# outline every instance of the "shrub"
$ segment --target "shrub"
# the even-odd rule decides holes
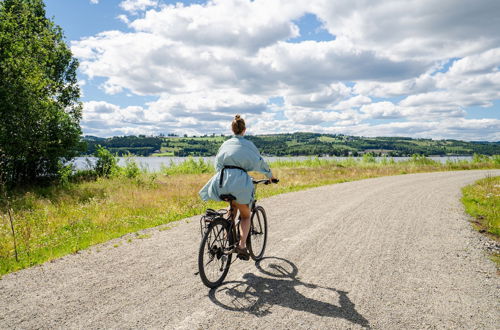
[[[493,155],[492,158],[494,164],[498,166],[500,166],[500,155]]]
[[[410,162],[416,165],[439,165],[439,163],[431,159],[426,157],[425,155],[413,154],[411,159]]]
[[[489,162],[489,160],[490,160],[488,156],[475,153],[473,154],[472,163],[480,163]]]
[[[136,178],[140,173],[140,168],[134,158],[128,157],[125,162],[125,166],[123,168],[123,172],[126,177],[132,179],[132,178]]]
[[[97,174],[95,170],[93,169],[86,169],[82,170],[78,170],[72,174],[71,179],[71,181],[76,183],[88,181],[95,181],[97,178]]]
[[[108,177],[117,172],[118,168],[117,163],[117,159],[110,151],[99,145],[96,150],[94,155],[97,159],[95,167],[95,171],[98,177]]]
[[[359,161],[353,157],[351,156],[349,156],[349,157],[339,162],[342,166],[347,167],[353,167],[357,165],[358,165]]]
[[[63,186],[69,186],[71,182],[71,178],[73,174],[73,166],[70,164],[66,165],[61,165],[61,166],[58,172],[59,179],[59,183]]]
[[[198,162],[191,157],[187,157],[189,158],[181,163],[175,164],[172,160],[169,167],[162,167],[162,172],[168,175],[179,174],[193,174],[210,173],[214,171],[214,169],[212,165],[209,161],[205,161],[201,158],[198,159]]]
[[[376,163],[376,160],[372,153],[364,153],[362,159],[363,163]]]

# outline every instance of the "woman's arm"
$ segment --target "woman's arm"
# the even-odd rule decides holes
[[[263,156],[257,155],[259,156],[259,160],[258,160],[256,169],[255,170],[260,172],[266,175],[266,177],[270,179],[274,178],[270,168],[266,161],[261,157]]]
[[[253,152],[254,156],[254,162],[253,166],[252,171],[257,171],[263,173],[266,177],[270,179],[274,179],[274,177],[268,164],[267,163],[260,154],[259,150],[257,148],[253,143],[253,142],[247,140],[249,143],[250,148]]]
[[[223,150],[223,145],[220,147],[215,158],[215,162],[214,166],[216,171],[219,172],[223,167],[224,166],[222,157],[221,152],[222,148]]]

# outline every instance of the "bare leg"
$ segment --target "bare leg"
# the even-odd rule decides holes
[[[242,248],[246,248],[246,242],[247,238],[250,228],[250,216],[251,214],[249,206],[246,204],[239,204],[234,202],[234,206],[239,210],[241,218],[240,223],[240,231],[241,235],[239,243],[239,247]]]
[[[231,214],[233,218],[234,219],[236,220],[238,209],[236,205],[237,205],[236,202],[232,201],[231,204],[232,208],[229,209],[232,209],[232,214]]]

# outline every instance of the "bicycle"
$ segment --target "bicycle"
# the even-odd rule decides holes
[[[240,239],[239,219],[235,219],[235,214],[232,201],[236,199],[233,195],[220,195],[221,199],[229,203],[229,210],[223,209],[217,211],[212,209],[207,209],[205,215],[200,218],[200,226],[202,237],[199,250],[198,261],[199,274],[203,283],[210,288],[218,287],[224,280],[228,272],[232,262],[233,252]],[[266,213],[263,207],[256,204],[257,200],[254,200],[251,207],[251,224],[246,244],[251,258],[255,261],[262,259],[264,254],[267,242],[267,218]],[[262,180],[257,180],[251,179],[255,185],[264,183],[266,185],[272,182],[266,179]],[[277,183],[280,181],[276,179],[272,183]]]

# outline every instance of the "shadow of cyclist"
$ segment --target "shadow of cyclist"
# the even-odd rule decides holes
[[[361,326],[369,328],[369,322],[355,310],[355,305],[349,298],[347,292],[314,284],[302,282],[297,276],[298,270],[294,264],[286,259],[274,257],[267,257],[256,263],[258,271],[270,277],[264,277],[249,273],[243,275],[244,281],[235,281],[227,282],[215,289],[210,290],[209,295],[210,299],[217,305],[228,310],[234,311],[247,312],[257,316],[264,316],[272,313],[270,308],[274,305],[278,305],[292,309],[306,312],[320,316],[342,318]],[[328,300],[338,299],[338,305],[318,300],[304,296],[314,294],[318,290],[324,290],[329,291]],[[319,294],[325,296],[324,292]]]

